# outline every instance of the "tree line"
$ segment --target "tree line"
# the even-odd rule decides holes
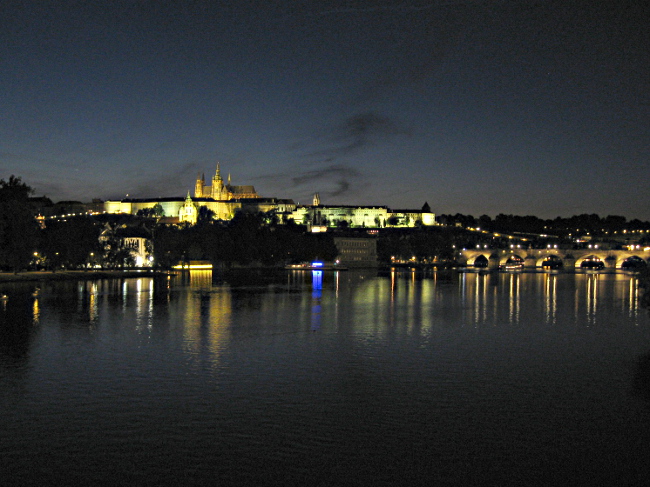
[[[127,266],[133,264],[130,250],[123,245],[124,237],[144,237],[151,243],[155,266],[167,267],[183,261],[206,260],[227,266],[257,263],[264,265],[278,265],[315,259],[333,260],[338,255],[331,233],[317,234],[307,233],[305,226],[291,221],[280,224],[275,213],[260,214],[238,212],[231,221],[214,220],[214,215],[205,207],[200,207],[197,225],[160,225],[161,209],[155,208],[137,215],[112,215],[80,216],[57,220],[49,220],[40,227],[30,206],[31,188],[13,175],[7,181],[0,179],[0,269],[15,271],[33,268],[59,269],[99,266],[106,268]],[[414,257],[419,261],[452,261],[457,250],[487,245],[491,248],[506,248],[514,242],[510,239],[493,235],[499,232],[558,236],[553,242],[570,243],[569,234],[590,233],[595,236],[608,232],[638,229],[650,229],[650,223],[613,216],[583,215],[546,221],[533,216],[498,215],[493,219],[485,215],[477,219],[469,215],[440,215],[439,222],[447,225],[436,227],[419,227],[408,229],[383,229],[377,237],[379,262],[390,263],[392,258],[409,260]],[[546,245],[541,236],[527,239],[526,245]],[[467,228],[480,228],[493,234],[466,230]]]
[[[228,266],[256,264],[273,265],[317,259],[333,260],[338,254],[331,234],[316,235],[307,233],[304,226],[291,223],[280,225],[274,214],[237,213],[233,219],[228,221],[215,220],[209,210],[203,206],[197,225],[160,225],[160,212],[155,210],[139,216],[110,214],[75,216],[38,222],[30,205],[31,188],[19,178],[12,176],[6,181],[0,179],[0,269],[17,272],[21,270],[40,269],[54,270],[95,267],[110,268],[134,265],[131,252],[124,244],[125,237],[144,237],[149,242],[156,266],[167,267],[188,260],[207,260]]]
[[[278,265],[290,262],[300,262],[316,259],[333,260],[338,253],[331,234],[311,234],[306,232],[304,226],[293,223],[279,224],[277,218],[261,213],[238,212],[231,221],[201,220],[195,225],[175,226],[158,226],[153,233],[154,262],[166,267],[179,262],[194,260],[206,260],[228,266],[235,265],[249,265],[253,263],[265,265]]]
[[[602,218],[596,214],[584,214],[572,216],[567,218],[559,217],[552,219],[542,219],[535,216],[522,216],[507,214],[498,214],[494,219],[487,215],[482,215],[476,218],[471,215],[456,214],[452,215],[445,214],[437,216],[439,223],[453,226],[457,224],[465,228],[476,227],[492,232],[542,234],[549,234],[560,237],[579,234],[588,234],[596,236],[608,235],[625,230],[650,230],[650,222],[635,219],[628,221],[624,216],[609,215]]]

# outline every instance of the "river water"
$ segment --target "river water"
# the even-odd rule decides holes
[[[9,296],[0,306],[0,478],[3,485],[463,485],[637,485],[650,475],[650,373],[641,367],[650,352],[650,318],[640,306],[638,282],[632,274],[547,273],[493,274],[438,272],[422,275],[407,271],[382,274],[354,271],[333,273],[290,271],[274,274],[250,272],[219,276],[200,271],[179,277],[42,283],[36,297],[33,284],[4,284],[1,291]]]

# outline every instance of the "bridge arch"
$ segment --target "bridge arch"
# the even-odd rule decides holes
[[[510,259],[511,263],[519,262],[524,263],[526,256],[524,255],[519,255],[519,253],[518,253],[512,252],[514,253],[507,253],[501,256],[494,256],[499,259],[499,265],[506,265]]]
[[[594,269],[594,270],[606,268],[606,264],[605,259],[602,258],[603,256],[591,253],[581,256],[575,260],[575,267],[578,268]]]
[[[535,260],[535,267],[545,267],[557,269],[564,266],[564,261],[562,257],[555,253],[550,254],[546,254],[540,257]]]
[[[489,260],[485,255],[481,254],[477,256],[476,256],[473,263],[473,266],[479,268],[487,268],[489,265]]]
[[[490,249],[485,250],[465,250],[459,253],[458,262],[463,265],[470,267],[484,268],[485,267],[492,269],[497,268],[501,260],[501,256],[499,250]]]
[[[458,262],[473,267],[477,259],[481,262],[487,258],[489,268],[494,269],[506,263],[508,259],[515,255],[523,259],[525,268],[542,268],[545,261],[558,259],[562,260],[562,267],[566,270],[579,269],[587,259],[603,261],[605,268],[611,269],[622,269],[630,265],[622,266],[628,259],[635,257],[644,261],[646,265],[650,265],[650,247],[642,249],[622,250],[593,248],[589,249],[496,249],[470,249],[459,252]]]
[[[619,265],[617,261],[617,268],[632,270],[644,268],[648,266],[648,261],[645,260],[637,255],[631,255],[626,258],[618,260],[622,260]]]

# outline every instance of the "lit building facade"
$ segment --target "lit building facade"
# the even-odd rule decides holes
[[[351,267],[378,267],[377,252],[377,239],[370,237],[334,237],[334,243],[338,251],[337,259],[340,265]]]
[[[219,164],[209,186],[205,184],[205,177],[201,175],[196,179],[193,198],[188,191],[187,197],[111,200],[104,202],[104,210],[108,213],[123,213],[136,215],[140,210],[149,210],[159,206],[166,221],[186,222],[192,224],[196,223],[200,208],[204,206],[213,213],[215,219],[226,220],[232,219],[237,211],[261,212],[266,213],[274,211],[281,223],[293,220],[297,223],[324,230],[328,227],[363,228],[412,227],[421,225],[430,226],[436,224],[434,215],[426,202],[421,210],[392,210],[386,206],[328,205],[321,204],[319,195],[315,194],[311,205],[296,206],[292,199],[264,198],[260,197],[252,185],[232,185],[229,174],[227,184],[221,176]]]
[[[230,174],[226,185],[221,176],[219,164],[217,167],[216,172],[212,179],[212,185],[205,185],[205,176],[199,176],[195,183],[195,195],[192,199],[188,191],[187,197],[157,198],[111,200],[104,202],[104,212],[109,213],[122,213],[135,215],[142,210],[151,210],[159,204],[162,210],[162,215],[168,219],[180,222],[196,223],[199,209],[203,205],[213,212],[215,219],[228,220],[232,219],[236,211],[242,209],[242,200],[256,201],[260,198],[253,185],[230,185]]]
[[[414,227],[420,225],[435,225],[435,214],[431,212],[428,203],[425,203],[421,210],[392,210],[385,206],[321,205],[319,194],[315,194],[312,205],[299,206],[291,213],[291,217],[296,223],[319,227],[330,227],[367,228],[406,227]]]

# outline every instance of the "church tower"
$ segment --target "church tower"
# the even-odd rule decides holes
[[[203,197],[203,193],[205,184],[205,176],[199,173],[195,185],[195,198],[199,198]]]
[[[320,198],[319,193],[315,193],[313,197],[313,206],[320,206]]]
[[[198,212],[196,207],[192,201],[189,191],[186,198],[185,203],[180,209],[179,212],[179,222],[188,222],[191,224],[196,224],[198,217]]]
[[[217,162],[217,167],[215,175],[212,179],[211,197],[216,200],[220,200],[227,199],[225,194],[224,187],[224,183],[220,173],[220,166]]]

